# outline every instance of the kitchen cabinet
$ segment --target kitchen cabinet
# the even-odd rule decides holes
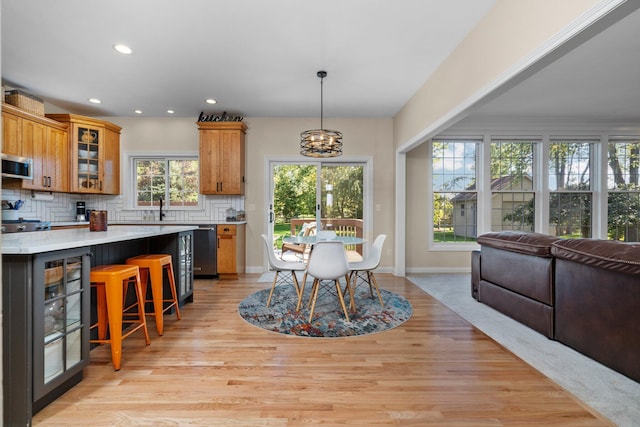
[[[4,400],[4,425],[30,425],[31,416],[82,380],[82,370],[89,360],[90,294],[90,261],[87,247],[32,255],[3,255],[3,311],[4,320],[3,353],[5,357],[3,374]]]
[[[245,272],[245,224],[225,224],[217,226],[217,272],[220,279],[238,279],[239,274]]]
[[[200,193],[205,194],[244,195],[245,167],[245,137],[247,126],[242,122],[198,122],[199,136],[199,149]]]
[[[18,156],[22,156],[22,117],[18,115],[8,112],[12,108],[7,104],[2,104],[2,121],[3,129],[2,152],[5,154],[9,154]]]
[[[61,123],[65,123],[69,126],[68,146],[70,162],[69,175],[69,192],[74,193],[99,194],[120,194],[120,156],[119,137],[121,128],[113,123],[92,118],[70,114],[49,114],[46,116]]]
[[[33,180],[11,180],[4,187],[43,191],[65,192],[69,190],[67,171],[68,170],[67,125],[17,109],[3,103],[3,150],[8,150],[7,154],[13,154],[33,159]]]

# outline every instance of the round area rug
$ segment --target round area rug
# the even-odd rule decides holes
[[[312,322],[308,322],[309,314],[306,304],[309,298],[311,285],[307,284],[302,308],[296,313],[297,296],[293,285],[281,285],[276,287],[269,307],[265,306],[270,291],[270,287],[251,294],[240,303],[238,310],[241,317],[249,323],[263,329],[284,334],[308,337],[342,337],[362,335],[385,331],[400,325],[408,320],[412,314],[412,306],[404,297],[383,289],[380,290],[385,305],[382,308],[377,297],[371,299],[367,284],[357,287],[355,298],[357,312],[349,312],[350,322],[346,321],[342,308],[335,293],[321,287],[314,312]],[[349,306],[348,292],[344,302]],[[331,285],[333,292],[336,286]]]

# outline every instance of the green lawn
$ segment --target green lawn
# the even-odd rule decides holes
[[[475,242],[477,238],[471,237],[458,236],[454,235],[453,231],[449,229],[439,231],[434,231],[433,237],[435,242]]]
[[[282,237],[287,236],[291,234],[290,227],[291,227],[290,223],[276,223],[274,227],[274,246],[279,248],[282,244]],[[276,238],[277,235],[277,240]]]

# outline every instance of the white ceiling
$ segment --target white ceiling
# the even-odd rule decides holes
[[[253,117],[315,117],[320,112],[320,81],[315,72],[322,69],[329,73],[324,83],[324,117],[393,117],[493,4],[495,0],[326,0],[318,3],[307,0],[114,0],[97,2],[82,0],[2,0],[2,75],[5,85],[21,88],[74,113],[101,116],[134,116],[133,109],[142,109],[145,116],[166,116],[166,109],[173,109],[179,117],[196,117],[200,113],[227,113]],[[514,117],[640,122],[640,11],[635,12],[588,40],[496,98],[472,109],[469,118]],[[122,56],[111,50],[114,43],[126,43],[135,50],[132,56]],[[103,99],[99,107],[88,103],[89,96]],[[208,107],[203,101],[212,96],[219,103]]]
[[[528,119],[591,122],[640,123],[640,8],[640,2],[633,1],[627,7],[637,9],[608,27],[504,93],[474,110],[468,119],[475,120],[524,118]]]
[[[393,117],[408,100],[493,5],[495,0],[325,0],[320,2],[307,0],[121,0],[99,1],[75,0],[2,0],[2,76],[6,85],[23,89],[74,113],[104,116],[134,116],[133,109],[142,109],[145,116],[166,116],[166,109],[175,109],[175,116],[196,117],[201,112],[226,112],[251,117],[314,117],[320,114],[320,80],[316,74],[320,69],[329,72],[324,81],[324,113],[326,117]],[[117,43],[127,44],[135,51],[130,57],[117,54],[111,47]],[[103,100],[98,107],[87,104],[90,96]],[[203,103],[209,96],[219,101],[213,108]]]

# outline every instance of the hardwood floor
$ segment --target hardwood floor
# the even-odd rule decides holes
[[[247,295],[271,284],[257,282],[258,274],[248,274],[235,281],[197,280],[193,304],[181,307],[182,321],[176,321],[174,316],[166,316],[164,336],[158,338],[152,318],[149,323],[152,345],[145,347],[142,335],[133,335],[123,342],[122,370],[113,372],[108,345],[94,350],[84,380],[34,417],[34,426],[173,426],[265,426],[336,425],[469,426],[533,425],[592,426],[611,425],[608,421],[405,279],[386,274],[377,274],[380,287],[402,294],[411,302],[415,313],[408,322],[390,331],[353,338],[300,338],[268,332],[246,323],[237,313],[237,305]]]

